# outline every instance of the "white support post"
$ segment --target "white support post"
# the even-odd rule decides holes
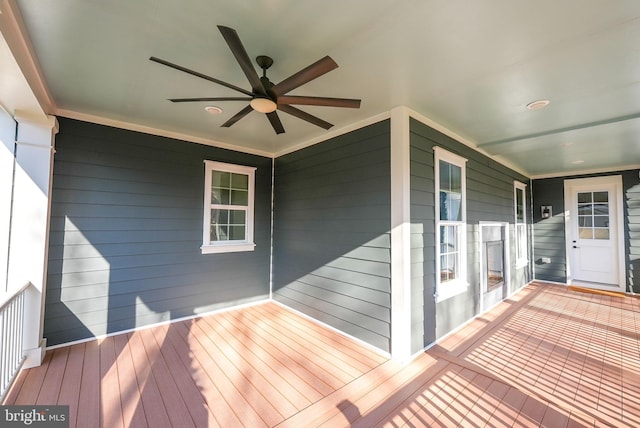
[[[43,337],[43,324],[48,251],[48,246],[54,147],[58,124],[54,116],[21,116],[18,111],[14,117],[18,124],[15,160],[15,173],[11,222],[8,271],[8,280],[9,286],[31,282],[32,286],[25,291],[24,326],[23,344],[26,358],[23,368],[39,366],[44,356],[46,341]]]
[[[7,278],[9,238],[9,229],[11,221],[11,204],[13,184],[14,149],[15,141],[16,124],[13,118],[5,110],[0,109],[0,296],[9,292]]]
[[[406,362],[411,358],[411,280],[410,229],[411,225],[410,210],[410,142],[409,113],[406,107],[396,107],[391,112],[391,282],[391,357],[399,361]]]

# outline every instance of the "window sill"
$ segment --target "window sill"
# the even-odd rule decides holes
[[[254,251],[255,247],[255,243],[242,243],[234,242],[232,243],[219,244],[211,245],[202,245],[201,249],[202,254],[225,253],[236,252],[241,252]]]
[[[438,284],[438,291],[436,297],[436,304],[458,295],[464,293],[468,290],[470,284],[464,280],[457,280],[444,283]]]

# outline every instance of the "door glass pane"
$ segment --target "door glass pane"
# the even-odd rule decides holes
[[[592,201],[592,193],[590,192],[581,192],[579,193],[578,194],[578,203],[591,203]]]
[[[593,226],[592,221],[592,217],[590,216],[578,216],[578,221],[579,227],[591,227]]]
[[[593,208],[592,204],[579,204],[578,207],[578,214],[581,215],[591,215],[593,212]]]
[[[580,239],[609,239],[609,208],[608,197],[609,195],[607,191],[600,191],[598,192],[580,192],[577,194],[578,206],[578,234]]]
[[[582,239],[593,239],[593,230],[590,228],[579,228],[579,238]]]
[[[597,203],[599,202],[602,203],[608,203],[608,192],[606,191],[603,191],[599,192],[594,192],[593,195],[593,201]]]

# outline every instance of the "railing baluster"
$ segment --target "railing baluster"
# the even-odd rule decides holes
[[[15,377],[21,368],[24,361],[22,342],[24,322],[24,294],[30,283],[24,285],[21,289],[3,302],[0,306],[0,403],[8,391]]]

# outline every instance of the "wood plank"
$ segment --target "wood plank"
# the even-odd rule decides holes
[[[303,396],[291,383],[294,378],[285,377],[286,367],[263,350],[257,346],[248,346],[256,343],[251,341],[242,341],[238,339],[249,332],[240,324],[235,324],[222,316],[214,317],[218,323],[213,325],[213,318],[203,318],[204,322],[220,336],[233,350],[234,362],[244,373],[250,366],[251,370],[245,374],[255,380],[260,375],[267,383],[260,387],[262,392],[285,417],[306,407],[312,402]],[[214,341],[216,336],[211,336]]]
[[[281,421],[285,412],[281,413],[275,403],[283,406],[289,404],[279,393],[273,397],[267,395],[267,391],[275,394],[275,389],[266,382],[263,377],[248,364],[236,365],[236,361],[241,361],[241,356],[237,355],[226,341],[219,336],[215,330],[208,328],[203,319],[199,319],[194,322],[191,333],[200,343],[206,351],[210,358],[214,358],[225,376],[232,382],[236,390],[240,392],[268,425],[272,426]]]
[[[616,292],[604,290],[600,290],[584,287],[582,287],[571,285],[567,287],[568,290],[580,292],[593,294],[614,297],[618,297],[625,298],[626,294],[622,292]]]
[[[224,313],[219,317],[225,322],[224,326],[237,338],[238,344],[250,352],[267,365],[269,371],[273,371],[282,379],[289,383],[304,400],[308,404],[322,398],[324,395],[314,388],[313,383],[308,382],[309,376],[309,372],[303,369],[302,366],[289,358],[283,353],[278,353],[270,342],[265,340],[261,340],[259,332],[254,329],[252,325],[236,318],[230,313]],[[327,394],[332,390],[327,387]]]
[[[176,393],[178,389],[170,370],[163,358],[160,348],[153,333],[150,330],[146,329],[139,332],[141,338],[148,355],[156,355],[150,368],[158,386],[159,391],[167,411],[172,426],[188,428],[189,427],[196,427],[185,402],[180,394]]]
[[[170,369],[178,391],[187,405],[192,419],[196,426],[213,428],[221,426],[216,420],[213,410],[220,418],[223,412],[232,414],[235,419],[235,415],[226,405],[222,411],[219,405],[225,402],[214,387],[215,397],[211,396],[207,390],[213,386],[205,385],[206,377],[189,355],[191,351],[185,346],[181,346],[176,350],[169,335],[170,325],[166,329],[156,328],[150,330],[158,343],[162,342],[160,350],[167,365]],[[234,419],[233,426],[240,426],[240,420]],[[231,421],[224,417],[223,422],[231,426]],[[212,402],[212,407],[208,405],[207,401]],[[178,355],[178,351],[182,356]]]
[[[268,303],[260,306],[263,308],[272,312],[275,316],[284,318],[285,317],[291,322],[291,326],[299,331],[309,334],[314,338],[317,338],[333,348],[340,348],[342,352],[355,360],[356,364],[362,364],[359,369],[366,370],[383,363],[388,360],[388,357],[372,349],[370,349],[344,335],[320,325],[320,324],[293,312],[283,307],[276,303]]]
[[[114,347],[117,355],[116,362],[118,371],[119,385],[119,398],[122,410],[122,418],[126,427],[146,427],[147,424],[142,405],[139,387],[128,342],[128,336],[125,334],[114,336]]]
[[[128,341],[128,345],[130,349],[136,378],[140,389],[140,398],[148,425],[152,427],[170,426],[170,420],[156,381],[151,372],[151,367],[155,359],[154,355],[148,356],[141,340],[140,332],[127,333]]]
[[[35,404],[40,405],[52,405],[57,403],[59,395],[63,377],[65,370],[69,349],[65,347],[57,349],[53,352],[46,375],[45,376],[37,399]]]
[[[74,345],[69,347],[66,365],[61,383],[59,396],[57,405],[69,405],[69,426],[72,427],[76,426],[80,394],[80,389],[81,383],[79,379],[82,373],[84,359],[85,343]]]
[[[203,372],[212,384],[214,389],[218,390],[223,401],[227,403],[233,414],[239,421],[241,426],[252,427],[267,427],[269,426],[262,418],[260,413],[252,406],[251,397],[240,392],[225,374],[223,370],[218,366],[215,355],[210,355],[205,347],[200,342],[196,333],[191,333],[195,321],[191,321],[188,329],[185,323],[172,324],[172,334],[167,337],[175,337],[175,335],[180,335],[181,339],[190,351],[195,364],[202,367]],[[221,413],[225,419],[233,417],[227,412]],[[218,413],[214,413],[219,421]],[[212,402],[208,400],[208,404],[211,406]],[[226,426],[222,422],[220,426]]]
[[[340,370],[335,370],[335,365],[330,364],[321,358],[317,358],[317,354],[306,347],[303,341],[298,338],[297,342],[291,333],[289,333],[267,317],[247,311],[243,315],[260,325],[262,333],[271,341],[278,344],[278,347],[298,361],[302,361],[311,371],[318,374],[319,377],[334,390],[339,388],[353,378]]]
[[[113,337],[108,337],[99,341],[100,364],[101,416],[101,425],[111,427],[124,427],[120,397],[116,392],[120,391],[117,367],[116,364],[116,356]]]
[[[322,374],[309,368],[304,359],[300,358],[296,358],[297,354],[290,352],[286,352],[286,347],[266,331],[262,323],[257,323],[249,317],[247,317],[245,311],[230,311],[227,315],[235,322],[240,322],[247,326],[254,334],[246,340],[251,340],[279,361],[298,378],[312,388],[314,392],[308,391],[308,397],[311,401],[315,401],[336,390],[325,382]]]
[[[166,352],[171,354],[173,358],[179,360],[182,366],[193,381],[196,388],[205,401],[208,409],[215,417],[216,425],[221,426],[244,426],[222,394],[210,377],[207,370],[209,366],[201,364],[196,355],[197,350],[193,349],[188,340],[178,333],[178,328],[186,328],[192,321],[166,326],[160,326],[157,333],[162,335],[165,339],[165,343],[169,345],[164,348]],[[240,407],[243,403],[237,402]]]
[[[99,427],[101,423],[100,413],[101,415],[100,363],[99,361],[100,355],[98,341],[90,341],[85,344],[84,361],[82,372],[78,374],[80,382],[80,392],[77,415],[77,427],[88,428]]]
[[[16,405],[31,405],[36,402],[51,359],[53,355],[53,352],[46,352],[42,365],[29,370],[24,383],[14,403]]]
[[[302,336],[290,326],[290,321],[270,316],[269,312],[265,311],[260,307],[253,307],[257,314],[265,319],[269,319],[277,329],[280,337],[289,339],[290,346],[295,349],[304,354],[309,361],[313,361],[320,366],[325,368],[335,376],[339,377],[341,385],[361,375],[363,370],[356,369],[343,359],[339,349],[335,349],[330,353],[325,352],[328,348],[318,341],[318,339],[310,335]]]

